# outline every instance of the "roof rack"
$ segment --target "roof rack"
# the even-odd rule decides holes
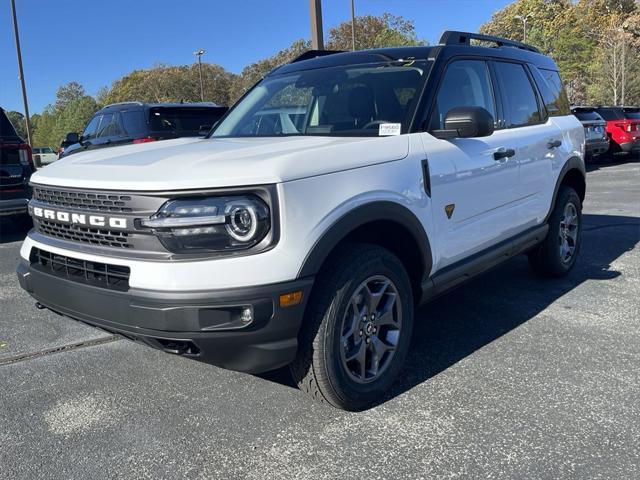
[[[471,40],[475,40],[494,43],[499,47],[504,46],[518,48],[536,53],[540,53],[539,49],[530,45],[500,37],[467,32],[453,31],[444,31],[439,42],[442,45],[471,45]]]
[[[289,62],[290,63],[294,63],[310,59],[345,52],[341,50],[308,50],[303,53]]]
[[[127,101],[125,102],[118,102],[106,105],[106,106],[102,108],[105,108],[120,105],[130,105],[128,104],[135,105],[144,105],[142,102],[138,101]]]

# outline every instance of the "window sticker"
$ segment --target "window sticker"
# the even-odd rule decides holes
[[[379,125],[379,136],[392,136],[401,134],[401,123],[384,123]]]

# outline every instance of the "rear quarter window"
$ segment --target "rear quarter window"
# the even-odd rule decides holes
[[[563,86],[559,72],[551,70],[541,69],[530,65],[530,69],[533,75],[536,84],[541,94],[546,109],[549,116],[562,116],[571,114],[569,101],[565,90]]]
[[[0,138],[17,137],[17,134],[13,126],[4,112],[4,111],[0,110]]]

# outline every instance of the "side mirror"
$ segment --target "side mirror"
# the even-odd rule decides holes
[[[208,134],[212,127],[212,125],[200,125],[199,128],[199,134],[200,136],[204,136]]]
[[[70,132],[66,134],[64,142],[70,145],[72,144],[79,143],[80,139],[80,137],[78,133],[74,132]]]
[[[492,135],[494,131],[494,118],[487,110],[481,107],[473,106],[465,106],[463,107],[455,107],[447,112],[444,123],[445,128],[440,130],[433,130],[431,135],[441,139],[464,138],[486,137]]]

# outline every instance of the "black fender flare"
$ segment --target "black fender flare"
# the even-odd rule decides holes
[[[581,173],[583,181],[586,187],[586,171],[584,162],[578,157],[570,157],[563,166],[558,177],[555,185],[550,207],[545,219],[546,224],[554,209],[559,189],[569,171],[576,170]],[[584,197],[580,199],[584,201]]]
[[[425,278],[429,276],[432,266],[432,255],[428,237],[420,221],[411,210],[400,204],[392,201],[374,201],[360,206],[348,212],[333,223],[316,242],[307,255],[298,273],[298,278],[316,275],[331,252],[345,237],[358,228],[368,223],[379,221],[388,221],[396,223],[405,228],[412,236],[420,250]]]

